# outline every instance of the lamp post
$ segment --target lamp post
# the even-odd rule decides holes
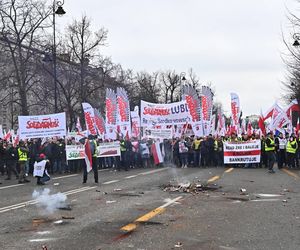
[[[182,100],[183,90],[183,86],[186,80],[185,75],[187,74],[185,72],[181,72],[180,75],[180,82],[181,94],[181,98]]]
[[[293,35],[294,43],[293,42],[292,46],[297,47],[300,45],[299,41],[300,39],[300,33],[296,33]]]
[[[57,82],[56,57],[56,24],[55,19],[56,15],[62,16],[63,15],[66,13],[63,8],[64,1],[65,0],[61,1],[54,0],[53,2],[52,9],[52,13],[53,17],[52,22],[53,20],[53,46],[52,50],[53,64],[53,72],[54,90],[54,112],[57,113]]]

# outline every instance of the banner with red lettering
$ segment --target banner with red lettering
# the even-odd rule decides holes
[[[117,88],[117,115],[118,119],[117,120],[117,124],[120,128],[120,131],[124,138],[125,136],[130,137],[131,135],[131,130],[130,111],[129,98],[128,98],[126,90],[122,88]]]
[[[117,137],[116,125],[117,117],[117,100],[116,93],[111,89],[106,89],[106,114],[105,112],[106,118],[106,139],[110,139],[115,140]]]
[[[137,105],[134,109],[134,111],[131,111],[131,118],[132,128],[131,130],[132,134],[132,138],[133,137],[139,138],[140,136],[140,129],[141,125],[140,124],[139,107]]]
[[[94,109],[95,120],[95,124],[98,132],[98,136],[99,134],[101,138],[104,138],[105,132],[105,122],[103,117],[97,109]]]
[[[35,116],[18,116],[19,130],[19,136],[20,140],[35,138],[56,137],[62,137],[66,136],[66,113],[58,113],[56,114],[43,115]]]
[[[207,86],[202,86],[201,95],[202,93],[201,99],[202,105],[201,103],[202,111],[203,126],[204,134],[205,136],[209,135],[211,131],[211,126],[213,103],[213,94],[211,88],[210,88]]]
[[[145,101],[141,101],[141,127],[152,127],[157,126],[170,125],[185,124],[191,122],[191,116],[186,101],[182,101],[173,103],[165,104],[150,103]]]
[[[199,136],[199,137],[204,135],[203,127],[202,110],[201,106],[202,104],[201,98],[199,97],[197,92],[193,87],[189,85],[185,85],[184,87],[183,85],[183,93],[182,98],[185,102],[186,101],[191,118],[191,121],[189,122],[192,126],[195,136]]]
[[[252,163],[258,163],[260,162],[261,152],[261,141],[259,140],[252,140],[254,141],[238,142],[225,142],[223,143],[224,155],[224,164],[233,164]]]
[[[232,125],[236,131],[234,132],[238,132],[239,123],[240,113],[240,103],[238,95],[235,93],[231,93],[231,105],[232,121]]]
[[[86,129],[87,129],[89,134],[93,135],[97,135],[97,131],[96,131],[94,110],[92,106],[88,103],[82,103],[82,105],[84,112],[85,121],[86,125]]]

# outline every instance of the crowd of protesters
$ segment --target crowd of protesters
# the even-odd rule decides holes
[[[258,168],[268,168],[270,172],[274,173],[273,166],[276,161],[279,169],[283,167],[295,168],[299,168],[300,144],[300,139],[294,135],[282,134],[275,136],[270,132],[266,137],[253,134],[249,137],[246,133],[238,137],[234,132],[229,136],[214,137],[211,135],[204,137],[185,137],[169,140],[166,139],[160,142],[160,150],[164,161],[158,165],[184,168],[191,167],[203,167],[224,166],[223,151],[223,144],[225,141],[236,142],[261,139],[261,162],[248,164],[235,164],[231,167]],[[67,139],[49,139],[43,142],[40,138],[26,141],[20,141],[18,145],[0,139],[0,172],[2,176],[6,176],[6,180],[10,180],[13,174],[19,183],[29,182],[27,176],[33,174],[34,164],[37,161],[42,161],[41,156],[48,160],[47,168],[50,174],[76,173],[86,169],[85,160],[81,159],[66,161],[66,145],[74,145],[82,143],[74,138]],[[98,173],[96,177],[95,171],[102,168],[109,168],[115,171],[123,170],[127,171],[131,168],[146,168],[155,165],[152,154],[152,148],[153,140],[132,138],[130,139],[120,139],[120,146],[121,156],[99,158],[95,158],[93,168],[95,175],[95,182],[98,182]],[[96,146],[105,141],[92,137],[88,137]],[[84,183],[86,179],[84,176]]]

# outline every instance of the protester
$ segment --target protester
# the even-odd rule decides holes
[[[6,180],[10,180],[11,178],[11,174],[13,171],[14,175],[15,173],[16,179],[19,179],[19,175],[17,171],[18,156],[18,152],[16,148],[15,148],[11,142],[9,142],[7,147],[6,150],[6,162],[7,176]]]
[[[273,168],[274,164],[276,160],[275,153],[275,143],[273,133],[269,132],[267,135],[265,147],[266,156],[268,161],[268,167],[269,173],[275,173],[274,169]]]
[[[188,153],[189,149],[186,141],[184,138],[183,136],[179,142],[179,155],[181,163],[181,168],[187,168],[188,166]]]
[[[29,182],[31,181],[26,178],[25,167],[25,165],[28,159],[28,155],[29,151],[24,142],[25,141],[21,141],[19,142],[18,155],[18,160],[20,172],[19,175],[19,183],[24,183]]]
[[[45,185],[45,182],[50,180],[50,176],[48,174],[47,170],[49,167],[49,160],[46,160],[46,156],[44,154],[40,154],[38,158],[37,156],[37,159],[34,164],[34,169],[33,176],[36,177],[37,177],[37,185]]]
[[[98,147],[96,140],[95,140],[93,135],[89,135],[87,141],[86,139],[85,143],[89,143],[89,147],[91,152],[92,158],[92,168],[94,175],[94,179],[95,183],[98,183],[98,168],[97,151],[97,145]],[[85,166],[83,173],[83,183],[84,185],[87,181],[87,176],[88,174],[87,169]]]

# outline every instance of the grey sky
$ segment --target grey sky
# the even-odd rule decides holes
[[[295,0],[161,0],[65,0],[64,8],[68,14],[57,21],[62,25],[74,19],[78,19],[84,13],[92,19],[93,27],[97,29],[103,26],[109,30],[108,47],[103,48],[103,55],[111,56],[114,63],[119,63],[126,68],[130,68],[135,71],[144,70],[151,72],[162,69],[174,69],[178,72],[186,71],[192,67],[203,83],[211,82],[216,92],[216,100],[223,103],[225,111],[230,111],[230,92],[236,92],[240,97],[242,109],[246,115],[259,113],[260,109],[265,110],[281,97],[282,87],[281,81],[286,75],[285,67],[280,56],[284,48],[282,41],[281,32],[288,33],[290,28],[286,18],[286,7],[294,10],[297,5]]]

